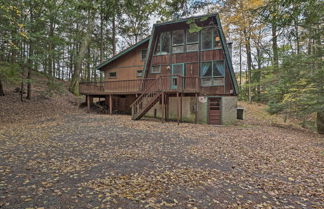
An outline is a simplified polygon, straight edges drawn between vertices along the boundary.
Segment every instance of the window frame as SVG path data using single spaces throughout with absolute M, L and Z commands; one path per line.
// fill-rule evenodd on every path
M 180 30 L 175 30 L 171 31 L 171 53 L 173 54 L 186 53 L 186 30 L 182 29 L 178 29 Z M 183 43 L 181 44 L 175 44 L 173 43 L 174 33 L 176 31 L 182 31 L 183 33 Z M 183 51 L 179 52 L 174 52 L 173 48 L 176 47 L 181 47 L 181 46 L 183 47 Z
M 185 51 L 188 52 L 194 52 L 199 51 L 199 46 L 200 32 L 195 32 L 193 33 L 197 33 L 197 41 L 193 42 L 188 42 L 188 34 L 189 34 L 191 33 L 187 30 L 186 29 L 185 34 L 186 47 Z M 193 45 L 197 45 L 198 47 L 198 49 L 196 50 L 188 50 L 188 46 L 187 48 L 188 45 L 192 46 Z
M 109 79 L 113 79 L 117 78 L 117 72 L 115 71 L 111 72 L 108 72 L 108 77 Z M 111 74 L 113 74 L 114 72 L 115 76 L 111 76 Z
M 185 76 L 185 63 L 173 63 L 175 64 L 171 64 L 171 75 L 174 76 L 178 76 L 173 74 L 174 68 L 176 66 L 181 66 L 182 68 L 182 75 L 179 76 Z
M 201 80 L 205 78 L 210 78 L 212 83 L 211 85 L 205 84 L 204 85 L 202 81 L 200 82 L 202 87 L 220 86 L 225 86 L 226 67 L 225 60 L 213 60 L 211 61 L 205 61 L 200 63 L 199 73 L 199 77 Z M 224 68 L 224 75 L 222 76 L 215 76 L 214 73 L 214 66 L 216 62 L 223 62 Z M 205 63 L 211 63 L 211 68 L 212 76 L 201 76 L 201 71 L 202 65 Z M 214 81 L 218 79 L 221 78 L 223 79 L 223 84 L 214 84 Z
M 172 31 L 164 31 L 166 32 L 162 32 L 159 34 L 158 41 L 156 42 L 154 51 L 153 56 L 160 56 L 172 54 Z M 164 33 L 168 34 L 169 38 L 170 38 L 169 43 L 169 51 L 165 54 L 161 54 L 162 50 L 161 51 L 162 47 L 162 41 L 161 37 Z M 159 49 L 159 51 L 156 50 Z
M 143 70 L 137 70 L 136 73 L 136 77 L 143 77 Z M 140 75 L 139 76 L 139 71 L 142 71 L 140 73 L 142 74 Z
M 145 49 L 141 49 L 141 60 L 144 61 L 145 61 L 147 57 L 147 51 L 149 50 Z M 143 59 L 143 51 L 145 51 L 146 53 L 145 52 L 145 56 Z
M 161 73 L 161 65 L 152 65 L 150 71 L 150 73 L 154 74 L 158 74 Z M 159 71 L 157 72 L 153 72 L 153 70 L 151 70 L 155 67 L 158 67 Z
M 222 45 L 220 35 L 218 31 L 217 30 L 217 26 L 211 26 L 203 28 L 200 32 L 200 51 L 205 51 L 218 49 L 222 49 Z M 212 31 L 211 48 L 205 49 L 203 49 L 203 45 L 201 44 L 203 44 L 202 37 L 203 39 L 202 30 L 210 28 L 212 29 Z M 220 40 L 219 41 L 221 46 L 219 47 L 214 47 L 215 45 L 215 40 L 216 34 L 217 34 Z

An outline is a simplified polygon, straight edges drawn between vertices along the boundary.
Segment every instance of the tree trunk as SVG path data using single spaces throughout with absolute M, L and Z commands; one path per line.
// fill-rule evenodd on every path
M 31 99 L 32 87 L 31 81 L 32 77 L 32 70 L 33 64 L 32 60 L 33 52 L 32 43 L 30 43 L 29 50 L 29 54 L 27 66 L 27 94 L 26 99 L 30 100 Z
M 2 81 L 0 78 L 0 96 L 4 96 L 5 95 L 4 92 Z
M 262 59 L 261 52 L 259 47 L 257 47 L 257 59 L 258 69 L 256 73 L 256 74 L 255 78 L 256 76 L 257 86 L 257 91 L 258 99 L 260 98 L 261 92 L 261 83 L 260 85 L 261 79 L 261 66 L 262 68 L 261 64 L 262 66 L 261 59 Z
M 247 33 L 248 32 L 244 31 L 245 38 L 246 44 L 245 42 L 246 47 L 247 59 L 248 73 L 247 71 L 248 75 L 248 99 L 249 103 L 252 103 L 252 99 L 251 84 L 251 76 L 252 60 L 251 47 L 250 38 Z
M 117 54 L 116 53 L 116 30 L 115 19 L 115 15 L 113 16 L 112 27 L 112 45 L 113 55 Z
M 239 75 L 240 81 L 239 79 L 240 90 L 242 87 L 242 44 L 240 43 L 239 58 L 239 64 L 240 62 L 239 67 Z
M 278 51 L 277 36 L 277 27 L 274 22 L 273 24 L 272 22 L 272 42 L 273 58 L 273 65 L 277 68 L 279 65 Z
M 95 22 L 95 16 L 96 15 L 92 14 L 88 22 L 87 30 L 85 35 L 83 37 L 79 51 L 75 59 L 75 66 L 70 85 L 69 89 L 70 91 L 71 92 L 76 95 L 79 95 L 79 90 L 80 74 L 82 66 L 82 62 L 87 52 L 88 45 L 90 44 L 91 40 L 91 34 L 92 34 Z
M 319 134 L 324 134 L 324 112 L 318 112 L 317 115 L 317 129 Z
M 87 81 L 89 81 L 90 83 L 91 79 L 91 71 L 90 64 L 91 58 L 90 54 L 91 54 L 89 45 L 88 44 L 87 55 L 88 59 L 87 60 Z
M 31 94 L 32 90 L 31 90 L 32 88 L 31 81 L 32 75 L 31 77 L 32 71 L 31 73 L 32 69 L 31 71 L 31 66 L 28 66 L 27 77 L 27 94 L 26 99 L 30 100 L 31 98 Z

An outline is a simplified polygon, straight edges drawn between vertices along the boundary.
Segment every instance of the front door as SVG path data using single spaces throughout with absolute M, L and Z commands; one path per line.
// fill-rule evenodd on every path
M 213 97 L 212 97 L 208 99 L 208 123 L 210 124 L 217 125 L 221 125 L 221 98 Z
M 183 76 L 185 75 L 184 68 L 184 64 L 182 63 L 180 64 L 174 64 L 172 65 L 171 78 L 171 84 L 170 88 L 173 89 L 177 89 L 179 84 L 180 86 L 181 84 L 181 80 L 177 79 L 180 78 L 177 76 Z

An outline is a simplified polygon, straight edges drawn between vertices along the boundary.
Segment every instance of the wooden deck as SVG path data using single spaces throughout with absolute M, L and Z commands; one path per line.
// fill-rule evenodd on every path
M 131 80 L 106 81 L 102 82 L 81 82 L 79 88 L 80 86 L 80 94 L 97 96 L 104 95 L 118 95 L 141 94 L 146 89 L 154 84 L 158 87 L 160 91 L 174 93 L 178 92 L 189 93 L 195 93 L 199 92 L 200 86 L 200 81 L 199 77 L 185 77 L 175 75 L 177 76 L 160 76 L 156 78 L 151 78 Z

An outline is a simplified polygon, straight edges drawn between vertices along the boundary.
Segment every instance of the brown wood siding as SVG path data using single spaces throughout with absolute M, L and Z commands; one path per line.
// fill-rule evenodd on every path
M 230 77 L 229 69 L 228 68 L 226 64 L 225 73 L 225 94 L 231 94 L 231 89 L 233 92 L 233 85 L 232 81 Z
M 198 53 L 196 52 L 192 52 L 188 53 L 183 53 L 173 54 L 172 57 L 172 62 L 173 64 L 178 63 L 183 63 L 194 62 L 198 62 Z
M 145 43 L 131 51 L 119 58 L 105 66 L 103 69 L 105 76 L 105 81 L 120 80 L 129 80 L 141 78 L 142 77 L 137 77 L 137 70 L 143 70 L 144 68 L 144 62 L 141 55 L 142 49 L 147 49 L 149 43 Z M 109 78 L 109 72 L 116 72 L 117 74 L 116 78 Z
M 220 60 L 224 60 L 224 54 L 223 50 L 209 50 L 207 51 L 202 51 L 200 52 L 201 62 L 206 61 Z
M 169 64 L 169 55 L 162 55 L 160 56 L 153 56 L 152 63 L 152 65 L 161 65 L 159 64 L 165 65 Z
M 171 64 L 180 63 L 185 63 L 185 76 L 199 76 L 200 69 L 200 65 L 198 61 L 198 52 L 192 52 L 188 53 L 182 53 L 167 55 L 153 56 L 152 61 L 153 65 L 161 65 L 161 73 L 155 74 L 157 73 L 151 73 L 149 68 L 147 76 L 149 78 L 154 78 L 160 75 L 168 75 L 171 73 L 171 69 L 167 71 L 167 65 L 168 67 L 171 60 Z M 201 94 L 210 95 L 229 95 L 231 89 L 233 89 L 227 65 L 225 71 L 225 86 L 219 86 L 201 87 Z M 214 50 L 202 51 L 200 53 L 201 62 L 206 61 L 220 60 L 224 60 L 224 54 L 222 50 L 216 49 L 218 50 Z M 170 60 L 170 56 L 173 58 Z

